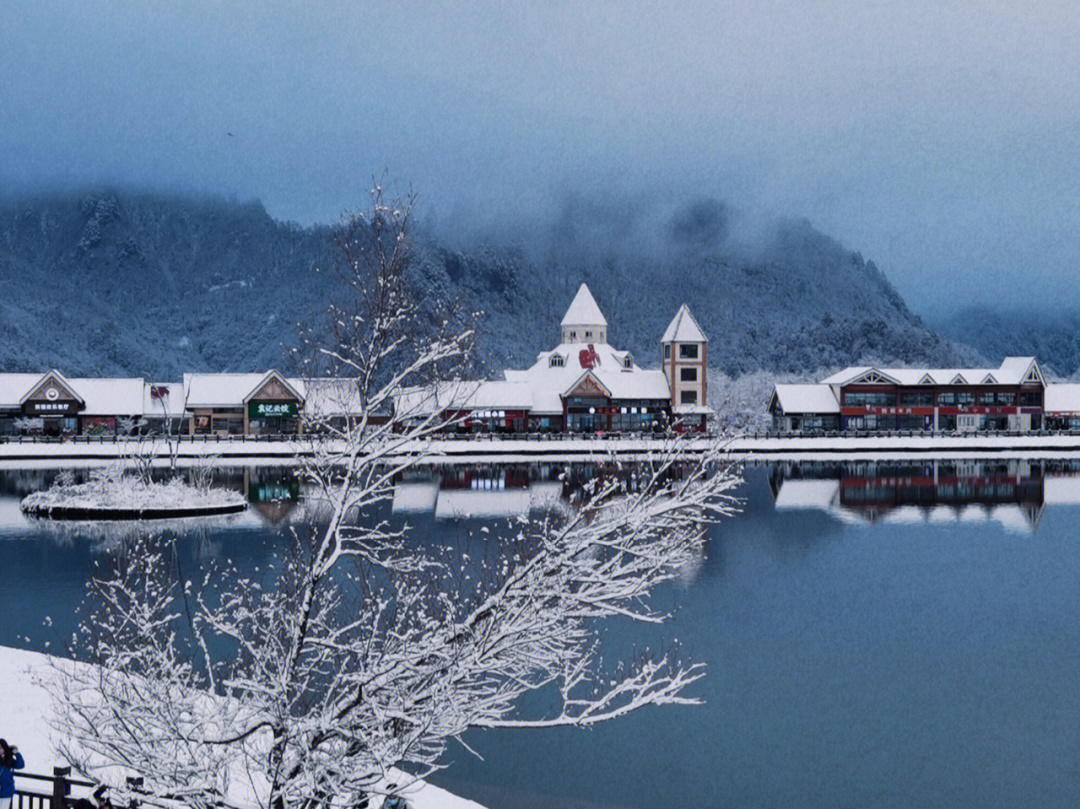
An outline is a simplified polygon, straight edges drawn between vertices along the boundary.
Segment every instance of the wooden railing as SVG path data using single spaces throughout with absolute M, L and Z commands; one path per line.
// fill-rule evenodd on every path
M 90 788 L 95 786 L 93 782 L 71 779 L 71 767 L 54 767 L 52 776 L 43 775 L 14 770 L 16 786 L 12 800 L 12 809 L 68 809 L 72 802 L 71 791 L 72 787 Z

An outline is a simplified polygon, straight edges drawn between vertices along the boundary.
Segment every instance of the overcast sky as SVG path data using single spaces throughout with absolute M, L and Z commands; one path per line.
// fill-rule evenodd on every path
M 491 222 L 540 215 L 572 193 L 659 196 L 715 195 L 750 210 L 802 216 L 877 262 L 919 312 L 960 300 L 1073 303 L 1080 292 L 1080 4 L 1074 2 L 871 0 L 698 0 L 682 3 L 610 2 L 380 2 L 265 4 L 238 2 L 9 2 L 0 5 L 0 182 L 15 190 L 106 182 L 207 191 L 262 200 L 273 215 L 305 222 L 328 221 L 359 202 L 373 170 L 414 186 L 439 220 Z

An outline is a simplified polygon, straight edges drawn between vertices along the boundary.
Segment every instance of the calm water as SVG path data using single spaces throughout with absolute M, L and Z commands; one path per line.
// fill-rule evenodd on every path
M 1080 804 L 1080 532 L 1080 471 L 1058 463 L 927 464 L 763 465 L 747 470 L 744 513 L 715 528 L 701 564 L 658 595 L 677 614 L 661 632 L 610 622 L 603 633 L 608 650 L 680 640 L 682 655 L 709 664 L 708 676 L 695 690 L 707 703 L 699 708 L 657 708 L 590 731 L 487 732 L 467 739 L 487 759 L 482 763 L 456 748 L 453 767 L 437 781 L 494 809 L 628 807 L 1074 807 Z M 21 518 L 17 497 L 46 483 L 52 473 L 0 472 L 0 606 L 0 644 L 38 648 L 66 633 L 91 566 L 107 562 L 110 539 L 71 528 L 55 533 Z M 417 527 L 421 537 L 467 537 L 522 510 L 547 507 L 566 496 L 550 468 L 459 470 L 441 481 L 434 474 L 418 474 L 395 494 L 395 509 Z M 282 539 L 281 529 L 302 507 L 282 470 L 230 472 L 227 482 L 264 501 L 240 518 L 184 527 L 177 564 L 193 566 L 218 555 L 259 565 Z

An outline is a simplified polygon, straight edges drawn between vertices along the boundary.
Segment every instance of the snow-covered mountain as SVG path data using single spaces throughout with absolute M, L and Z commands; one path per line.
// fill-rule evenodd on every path
M 558 320 L 582 280 L 588 283 L 611 324 L 611 342 L 633 351 L 643 364 L 657 364 L 659 335 L 680 304 L 686 301 L 710 337 L 710 360 L 731 375 L 761 368 L 788 372 L 871 359 L 949 365 L 971 353 L 940 337 L 916 318 L 876 266 L 801 220 L 756 223 L 752 230 L 725 204 L 708 200 L 673 209 L 664 218 L 600 215 L 586 206 L 568 210 L 551 222 L 521 228 L 529 238 L 507 236 L 491 239 L 421 236 L 416 282 L 431 301 L 458 297 L 468 310 L 483 310 L 479 355 L 492 369 L 527 363 L 556 339 Z M 187 370 L 243 371 L 282 365 L 283 349 L 296 341 L 296 322 L 318 322 L 335 285 L 329 257 L 330 226 L 303 227 L 271 218 L 259 204 L 126 192 L 50 195 L 0 204 L 0 370 L 32 370 L 55 366 L 71 374 L 144 374 L 166 379 Z

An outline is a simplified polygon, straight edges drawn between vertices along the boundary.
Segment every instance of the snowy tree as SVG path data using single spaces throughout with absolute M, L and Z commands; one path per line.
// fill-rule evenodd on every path
M 107 574 L 93 578 L 87 616 L 71 648 L 82 663 L 58 663 L 53 688 L 63 755 L 86 777 L 118 781 L 124 773 L 142 776 L 142 800 L 174 800 L 190 806 L 355 807 L 393 781 L 424 777 L 443 765 L 447 746 L 471 729 L 588 727 L 650 706 L 696 702 L 686 690 L 704 671 L 668 651 L 603 665 L 597 632 L 604 618 L 659 624 L 666 617 L 649 606 L 651 592 L 701 555 L 708 524 L 733 512 L 736 477 L 712 451 L 690 454 L 688 441 L 673 435 L 651 461 L 627 475 L 594 479 L 574 507 L 520 520 L 510 536 L 494 537 L 477 559 L 448 543 L 420 542 L 410 531 L 379 516 L 396 478 L 420 460 L 444 418 L 427 397 L 455 397 L 472 336 L 451 317 L 421 323 L 408 285 L 410 201 L 387 201 L 377 187 L 367 216 L 350 218 L 340 235 L 347 290 L 331 310 L 333 341 L 313 343 L 310 364 L 325 374 L 308 380 L 307 428 L 333 440 L 313 442 L 302 468 L 312 519 L 295 528 L 289 548 L 271 571 L 255 572 L 223 562 L 194 584 L 175 575 L 168 541 L 151 537 L 133 539 Z M 355 421 L 339 416 L 340 397 L 358 397 L 363 413 Z M 546 694 L 549 712 L 531 713 L 525 694 Z

